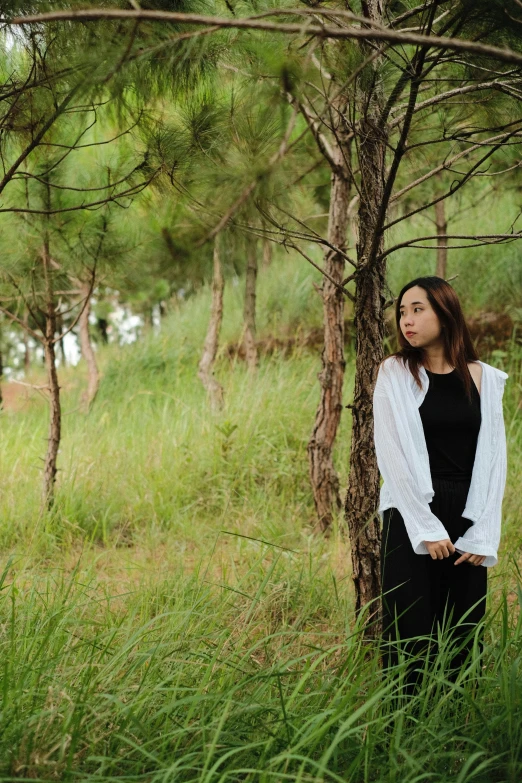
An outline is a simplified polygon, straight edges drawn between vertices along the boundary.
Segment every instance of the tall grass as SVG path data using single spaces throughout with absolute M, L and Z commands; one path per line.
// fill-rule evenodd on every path
M 377 645 L 363 641 L 358 623 L 351 627 L 349 605 L 340 596 L 337 602 L 310 560 L 273 547 L 258 545 L 257 555 L 235 586 L 212 587 L 207 578 L 211 557 L 192 575 L 179 570 L 162 578 L 148 574 L 134 590 L 104 590 L 94 573 L 79 562 L 70 574 L 26 579 L 22 572 L 13 581 L 8 566 L 3 573 L 0 603 L 2 661 L 0 779 L 111 781 L 351 781 L 401 781 L 518 782 L 522 773 L 521 671 L 522 635 L 520 616 L 504 599 L 486 625 L 483 659 L 472 656 L 454 683 L 447 680 L 446 669 L 450 650 L 444 644 L 413 699 L 401 698 L 404 663 L 389 672 L 381 670 Z
M 504 401 L 509 457 L 501 563 L 490 571 L 490 595 L 483 656 L 473 655 L 455 683 L 447 680 L 448 645 L 443 643 L 414 700 L 401 700 L 405 661 L 392 672 L 382 671 L 378 647 L 362 639 L 360 623 L 354 621 L 349 549 L 341 519 L 336 520 L 330 539 L 312 537 L 313 505 L 309 488 L 306 446 L 318 396 L 318 356 L 302 349 L 289 357 L 264 357 L 254 379 L 239 362 L 222 354 L 216 371 L 225 388 L 225 410 L 212 414 L 195 374 L 208 311 L 208 290 L 184 305 L 163 323 L 161 331 L 125 348 L 111 347 L 101 355 L 104 376 L 99 396 L 88 417 L 77 409 L 84 381 L 82 367 L 60 373 L 64 396 L 64 430 L 55 510 L 40 513 L 40 470 L 47 432 L 45 403 L 35 391 L 20 411 L 4 411 L 0 418 L 3 448 L 0 452 L 0 545 L 5 566 L 0 582 L 0 733 L 0 780 L 166 781 L 300 781 L 514 783 L 522 778 L 521 731 L 520 523 L 522 349 L 514 339 L 505 351 L 482 357 L 509 372 Z M 320 319 L 320 301 L 311 284 L 315 274 L 292 259 L 260 277 L 261 332 L 290 333 Z M 229 286 L 224 339 L 240 339 L 240 286 Z M 335 457 L 345 485 L 349 458 L 350 419 L 344 416 Z M 350 403 L 354 378 L 353 352 L 348 346 L 345 401 Z

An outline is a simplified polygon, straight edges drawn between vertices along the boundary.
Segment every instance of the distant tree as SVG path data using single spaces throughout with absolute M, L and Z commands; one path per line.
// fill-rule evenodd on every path
M 223 238 L 218 234 L 214 239 L 212 289 L 211 310 L 209 322 L 202 355 L 198 367 L 198 375 L 209 396 L 212 409 L 220 409 L 223 405 L 223 388 L 214 375 L 214 367 L 218 350 L 220 330 L 223 318 L 223 305 L 225 282 L 220 252 L 220 244 Z
M 127 206 L 148 184 L 154 175 L 135 153 L 124 155 L 120 134 L 106 121 L 104 138 L 96 138 L 97 126 L 108 99 L 93 95 L 100 89 L 85 77 L 77 60 L 64 67 L 61 43 L 34 32 L 4 46 L 2 66 L 10 71 L 3 88 L 3 131 L 0 141 L 4 174 L 0 184 L 5 199 L 1 208 L 5 230 L 9 222 L 12 230 L 3 233 L 2 241 L 10 240 L 9 251 L 2 254 L 0 275 L 3 285 L 2 312 L 26 334 L 26 364 L 29 356 L 29 337 L 42 345 L 47 373 L 50 410 L 48 447 L 44 465 L 43 500 L 47 507 L 52 506 L 61 432 L 61 407 L 55 348 L 81 319 L 82 345 L 91 373 L 87 401 L 92 400 L 97 384 L 95 365 L 88 344 L 88 311 L 107 234 L 106 213 L 99 227 L 93 225 L 92 210 L 108 211 L 113 206 Z M 93 152 L 107 148 L 109 128 L 113 133 L 123 160 L 103 163 Z

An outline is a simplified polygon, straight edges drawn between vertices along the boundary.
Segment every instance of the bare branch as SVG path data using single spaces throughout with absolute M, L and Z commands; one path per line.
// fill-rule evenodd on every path
M 8 382 L 14 383 L 30 388 L 37 390 L 45 390 L 50 391 L 50 387 L 47 385 L 37 385 L 28 383 L 15 379 L 10 379 L 10 381 Z
M 40 335 L 29 327 L 23 320 L 19 318 L 8 310 L 0 306 L 0 311 L 5 315 L 12 321 L 19 325 L 29 334 L 36 340 L 40 342 L 44 342 L 43 341 L 42 335 Z
M 289 92 L 286 92 L 289 103 L 295 108 L 297 108 L 306 121 L 309 129 L 312 134 L 321 153 L 333 170 L 338 169 L 338 164 L 336 160 L 332 149 L 328 140 L 320 130 L 321 121 L 313 117 L 309 109 Z
M 345 288 L 343 284 L 340 284 L 335 280 L 322 268 L 318 265 L 303 251 L 297 245 L 292 242 L 284 242 L 285 245 L 294 249 L 306 260 L 337 288 L 343 292 L 353 303 L 356 300 L 352 293 Z
M 116 203 L 120 206 L 118 199 L 123 198 L 129 198 L 143 191 L 153 180 L 158 175 L 158 169 L 150 178 L 134 185 L 125 190 L 97 201 L 81 204 L 71 207 L 66 207 L 48 210 L 40 210 L 36 209 L 8 207 L 0 208 L 0 213 L 10 212 L 14 213 L 33 214 L 48 215 L 65 213 L 85 209 L 92 209 L 112 202 Z
M 38 132 L 5 174 L 0 183 L 0 193 L 2 192 L 19 167 L 28 156 L 39 144 L 49 129 L 61 114 L 63 114 L 66 108 L 69 104 L 78 89 L 78 85 L 70 91 L 52 115 L 51 115 Z
M 522 78 L 517 78 L 504 83 L 497 79 L 491 81 L 468 85 L 441 93 L 417 104 L 414 111 L 416 113 L 430 106 L 436 105 L 458 95 L 463 95 L 478 91 L 493 89 L 497 89 L 501 90 L 504 86 L 508 86 L 514 83 L 522 84 Z M 405 119 L 403 115 L 392 120 L 389 125 L 389 128 L 392 129 L 399 125 Z M 395 108 L 396 111 L 404 109 L 403 105 Z
M 522 239 L 522 231 L 518 232 L 505 234 L 467 235 L 455 235 L 443 234 L 420 237 L 399 243 L 386 250 L 380 257 L 383 258 L 400 249 L 411 247 L 415 247 L 418 249 L 427 249 L 432 250 L 438 248 L 440 245 L 431 245 L 429 246 L 417 245 L 417 243 L 426 241 L 455 239 L 462 240 L 472 240 L 477 244 L 470 244 L 454 246 L 450 246 L 442 245 L 449 250 L 505 243 Z
M 258 18 L 229 18 L 153 10 L 131 10 L 98 8 L 73 11 L 66 10 L 8 18 L 0 18 L 0 23 L 11 25 L 27 25 L 58 21 L 86 21 L 127 19 L 132 20 L 141 20 L 210 26 L 226 29 L 248 29 L 337 39 L 353 39 L 425 46 L 446 49 L 451 51 L 478 54 L 511 64 L 522 65 L 522 55 L 512 50 L 466 40 L 441 36 L 424 35 L 411 32 L 402 32 L 389 29 L 372 27 L 343 27 L 304 22 L 300 24 L 268 22 Z M 289 9 L 275 9 L 269 13 L 273 16 L 289 16 Z M 332 12 L 315 8 L 312 12 L 315 16 L 331 16 Z M 291 9 L 292 13 L 301 15 L 306 18 L 309 14 L 306 9 Z M 354 15 L 337 11 L 336 16 L 346 16 L 353 19 Z
M 25 171 L 18 172 L 13 178 L 14 180 L 23 179 L 32 179 L 44 184 L 48 184 L 51 188 L 76 192 L 94 192 L 114 188 L 127 181 L 129 177 L 141 168 L 141 164 L 133 168 L 130 172 L 120 179 L 109 184 L 95 187 L 83 187 L 79 188 L 66 185 L 59 185 L 55 183 L 48 182 L 41 177 Z
M 459 160 L 467 156 L 472 152 L 484 146 L 488 146 L 500 140 L 506 139 L 510 137 L 522 135 L 521 131 L 512 132 L 497 135 L 476 144 L 445 161 L 438 166 L 431 170 L 400 190 L 391 197 L 390 203 L 394 202 L 411 190 L 437 174 L 447 169 Z M 384 228 L 388 228 L 395 223 L 390 223 Z

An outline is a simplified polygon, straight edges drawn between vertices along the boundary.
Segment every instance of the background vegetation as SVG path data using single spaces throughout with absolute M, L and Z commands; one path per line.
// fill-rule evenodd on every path
M 490 571 L 489 621 L 483 663 L 472 662 L 456 684 L 446 683 L 443 647 L 437 668 L 428 672 L 416 708 L 396 701 L 401 672 L 384 677 L 379 672 L 379 653 L 353 624 L 353 594 L 347 537 L 340 518 L 327 540 L 312 535 L 313 507 L 308 481 L 305 446 L 316 397 L 317 350 L 304 347 L 263 357 L 255 379 L 227 348 L 241 337 L 240 285 L 228 287 L 224 343 L 216 372 L 226 391 L 224 410 L 210 413 L 196 370 L 210 302 L 208 288 L 193 296 L 135 344 L 99 350 L 103 373 L 99 395 L 87 417 L 77 409 L 85 379 L 82 364 L 61 371 L 65 421 L 56 504 L 52 512 L 40 513 L 37 475 L 47 416 L 41 393 L 21 387 L 2 412 L 2 545 L 5 566 L 1 594 L 3 668 L 1 779 L 176 780 L 517 781 L 520 774 L 520 537 L 518 488 L 522 479 L 520 399 L 522 384 L 522 350 L 516 339 L 482 358 L 509 372 L 504 404 L 509 460 L 500 564 Z M 280 257 L 259 280 L 260 340 L 271 334 L 286 338 L 309 328 L 318 296 L 310 284 L 319 276 L 300 259 Z M 452 260 L 465 301 L 487 307 L 497 293 L 485 271 L 483 281 L 466 279 L 466 261 L 460 255 Z M 345 480 L 349 446 L 348 418 L 344 418 L 337 449 Z M 393 270 L 398 286 L 410 274 L 410 259 Z M 348 346 L 346 401 L 350 400 L 353 347 Z

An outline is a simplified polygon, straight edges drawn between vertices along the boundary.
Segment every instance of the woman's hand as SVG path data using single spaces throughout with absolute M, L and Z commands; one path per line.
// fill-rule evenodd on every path
M 450 539 L 446 539 L 433 542 L 426 541 L 424 542 L 432 559 L 441 559 L 449 557 L 449 555 L 455 553 L 455 548 Z
M 463 553 L 455 563 L 454 565 L 457 565 L 463 562 L 468 562 L 473 565 L 477 566 L 482 565 L 486 557 L 486 556 L 475 555 L 468 553 Z

